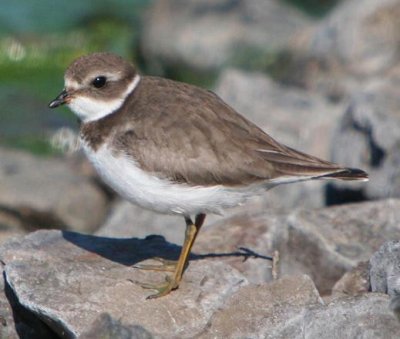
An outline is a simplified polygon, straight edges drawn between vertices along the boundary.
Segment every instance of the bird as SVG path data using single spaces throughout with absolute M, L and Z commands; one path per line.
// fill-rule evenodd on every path
M 184 241 L 178 260 L 173 262 L 157 258 L 162 265 L 138 265 L 139 268 L 169 272 L 163 282 L 158 284 L 141 283 L 142 287 L 155 290 L 148 298 L 159 298 L 178 288 L 187 265 L 190 252 L 207 214 L 221 214 L 224 210 L 244 203 L 251 197 L 264 194 L 268 190 L 278 185 L 316 179 L 355 180 L 368 181 L 368 174 L 360 169 L 344 167 L 301 152 L 280 143 L 231 107 L 213 92 L 196 86 L 160 77 L 141 75 L 133 64 L 119 56 L 109 52 L 98 52 L 79 57 L 70 64 L 64 74 L 64 88 L 58 96 L 48 104 L 51 109 L 66 104 L 76 115 L 80 121 L 79 139 L 85 154 L 105 183 L 127 200 L 146 209 L 165 214 L 179 215 L 184 218 L 186 225 Z

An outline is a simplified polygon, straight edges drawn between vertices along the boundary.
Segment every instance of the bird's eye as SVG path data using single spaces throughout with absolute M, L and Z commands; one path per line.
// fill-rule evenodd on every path
M 106 84 L 106 80 L 107 80 L 105 76 L 100 76 L 96 77 L 92 82 L 92 85 L 97 88 L 101 88 L 102 87 Z

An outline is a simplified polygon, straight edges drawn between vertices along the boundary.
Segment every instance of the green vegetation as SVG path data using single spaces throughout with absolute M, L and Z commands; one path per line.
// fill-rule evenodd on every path
M 25 136 L 23 137 L 19 137 L 11 138 L 13 137 L 5 138 L 1 143 L 6 146 L 16 148 L 16 149 L 27 150 L 35 155 L 46 156 L 53 155 L 61 153 L 52 147 L 47 137 L 39 136 Z
M 82 27 L 66 32 L 51 33 L 39 36 L 35 34 L 19 35 L 10 35 L 0 34 L 0 87 L 8 90 L 0 96 L 3 103 L 3 107 L 0 113 L 0 144 L 27 150 L 34 153 L 43 155 L 54 153 L 47 139 L 45 131 L 48 121 L 54 120 L 53 114 L 57 114 L 73 123 L 77 119 L 66 109 L 60 109 L 55 112 L 47 108 L 47 104 L 63 87 L 63 74 L 67 65 L 75 58 L 81 55 L 97 51 L 113 51 L 127 58 L 132 58 L 130 50 L 134 48 L 135 35 L 132 28 L 127 22 L 104 18 L 100 17 L 89 21 Z M 29 101 L 32 97 L 43 104 L 36 104 L 36 113 L 26 111 L 30 109 Z M 28 133 L 24 132 L 26 126 L 39 125 L 35 136 L 31 135 L 32 130 L 28 127 Z M 41 131 L 40 124 L 36 119 L 41 120 L 43 126 Z M 17 131 L 16 126 L 21 126 Z

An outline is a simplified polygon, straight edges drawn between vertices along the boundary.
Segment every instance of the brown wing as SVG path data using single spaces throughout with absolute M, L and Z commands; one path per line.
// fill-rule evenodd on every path
M 141 168 L 169 179 L 194 185 L 228 185 L 249 184 L 284 177 L 290 177 L 313 176 L 318 177 L 345 171 L 339 166 L 299 152 L 278 143 L 255 125 L 237 113 L 214 94 L 196 87 L 159 78 L 144 77 L 138 87 L 121 113 L 125 123 L 113 137 L 117 149 L 124 148 L 137 162 Z M 135 108 L 128 110 L 127 106 Z

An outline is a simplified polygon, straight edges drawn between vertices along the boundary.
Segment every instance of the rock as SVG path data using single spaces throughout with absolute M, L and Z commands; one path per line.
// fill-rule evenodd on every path
M 278 338 L 275 336 L 271 336 L 271 332 L 278 330 L 278 328 L 295 321 L 299 314 L 305 313 L 307 308 L 311 306 L 321 305 L 323 303 L 313 283 L 308 276 L 296 276 L 283 278 L 270 284 L 255 286 L 246 286 L 242 288 L 237 292 L 217 311 L 205 332 L 198 338 Z M 286 336 L 288 337 L 295 338 L 294 336 Z
M 388 298 L 384 295 L 371 293 L 366 295 L 335 301 L 325 306 L 317 303 L 308 307 L 302 307 L 296 304 L 296 287 L 300 284 L 295 284 L 291 293 L 289 291 L 284 295 L 280 295 L 280 291 L 275 290 L 266 298 L 267 291 L 259 289 L 256 294 L 248 296 L 244 299 L 234 299 L 239 294 L 248 287 L 240 289 L 224 308 L 216 314 L 210 326 L 200 338 L 220 337 L 247 338 L 326 338 L 330 339 L 343 338 L 397 338 L 400 330 L 400 324 L 388 308 Z M 286 285 L 288 281 L 285 281 L 285 288 L 291 287 Z M 233 311 L 234 307 L 239 310 Z
M 181 245 L 184 239 L 185 225 L 184 218 L 181 216 L 159 214 L 132 204 L 125 200 L 116 200 L 112 206 L 109 214 L 102 226 L 95 232 L 96 235 L 117 238 L 127 238 L 136 237 L 140 238 L 148 236 L 152 234 L 162 236 L 168 241 L 177 244 Z M 249 204 L 245 206 L 225 211 L 224 216 L 208 214 L 203 229 L 207 228 L 215 222 L 238 213 L 248 208 Z M 256 201 L 250 204 L 251 208 L 259 208 Z
M 360 262 L 357 266 L 344 274 L 335 284 L 332 289 L 332 294 L 334 297 L 343 296 L 355 296 L 366 293 L 370 290 L 370 283 L 368 266 L 368 262 Z
M 95 320 L 90 329 L 90 330 L 81 335 L 79 339 L 98 339 L 100 335 L 102 339 L 152 339 L 153 337 L 150 333 L 140 326 L 124 326 L 118 321 L 114 319 L 107 313 L 103 313 Z
M 141 39 L 141 51 L 150 69 L 159 72 L 166 69 L 186 67 L 193 70 L 204 71 L 218 69 L 225 65 L 237 63 L 251 64 L 255 58 L 265 58 L 265 54 L 286 46 L 294 32 L 309 25 L 311 21 L 293 7 L 276 0 L 257 0 L 241 2 L 236 0 L 201 1 L 195 0 L 182 2 L 181 0 L 155 1 L 144 22 Z
M 54 339 L 54 333 L 42 322 L 21 306 L 11 289 L 5 282 L 2 275 L 0 279 L 0 338 L 9 339 L 19 338 L 40 339 Z M 0 266 L 2 272 L 4 267 L 4 266 L 0 259 Z
M 286 66 L 287 76 L 296 82 L 300 77 L 307 88 L 322 92 L 332 97 L 341 97 L 346 96 L 371 77 L 379 77 L 389 72 L 399 62 L 398 51 L 400 44 L 398 33 L 400 25 L 400 0 L 349 0 L 340 2 L 338 6 L 324 19 L 312 29 L 300 31 L 294 41 L 292 48 L 293 59 Z
M 0 245 L 7 240 L 12 237 L 20 235 L 26 233 L 26 229 L 24 229 L 25 224 L 24 226 L 23 222 L 19 216 L 15 211 L 9 210 L 5 208 L 0 207 Z
M 95 234 L 101 236 L 122 238 L 139 237 L 139 238 L 154 234 L 162 236 L 168 241 L 173 243 L 182 244 L 184 236 L 185 224 L 183 217 L 159 214 L 142 208 L 132 204 L 127 201 L 121 201 L 119 200 L 114 203 L 107 218 L 102 226 L 97 230 Z
M 102 312 L 107 311 L 113 319 L 117 319 L 124 324 L 138 324 L 157 337 L 172 337 L 189 338 L 203 330 L 214 312 L 236 291 L 247 283 L 247 279 L 234 269 L 219 260 L 205 259 L 191 261 L 179 290 L 166 297 L 154 300 L 145 300 L 148 293 L 132 281 L 162 281 L 164 274 L 159 272 L 142 271 L 132 268 L 134 264 L 153 256 L 176 257 L 179 251 L 178 247 L 165 242 L 162 237 L 152 237 L 144 239 L 115 239 L 57 231 L 37 231 L 25 237 L 8 242 L 0 248 L 0 258 L 5 264 L 5 279 L 23 306 L 44 322 L 56 333 L 69 337 L 78 337 L 83 333 L 89 331 L 89 327 Z
M 347 70 L 356 76 L 369 76 L 383 73 L 398 62 L 397 50 L 400 43 L 398 36 L 400 5 L 399 0 L 384 0 L 377 2 L 373 0 L 353 0 L 344 2 L 331 13 L 329 17 L 320 24 L 310 44 L 312 55 L 328 59 L 332 58 L 341 63 Z
M 374 292 L 386 293 L 393 297 L 400 296 L 400 241 L 388 241 L 380 247 L 380 249 L 370 258 L 369 265 L 370 263 L 369 273 L 371 285 L 371 290 Z
M 390 199 L 381 201 L 351 204 L 313 210 L 295 210 L 289 213 L 281 213 L 269 214 L 264 211 L 253 211 L 216 223 L 203 231 L 199 236 L 194 246 L 194 251 L 198 254 L 211 253 L 226 253 L 229 264 L 239 270 L 253 283 L 260 283 L 271 280 L 271 263 L 265 260 L 267 256 L 271 256 L 275 250 L 279 250 L 280 258 L 279 267 L 281 275 L 296 274 L 306 274 L 311 277 L 322 295 L 329 295 L 335 283 L 348 271 L 357 266 L 359 262 L 369 260 L 370 256 L 385 242 L 391 239 L 400 238 L 400 200 Z M 246 256 L 237 249 L 244 247 L 248 250 Z M 243 263 L 243 257 L 251 257 L 253 253 L 253 258 Z
M 2 148 L 0 152 L 0 204 L 3 210 L 9 211 L 28 229 L 55 227 L 78 230 L 84 232 L 90 232 L 97 228 L 106 214 L 108 201 L 102 190 L 89 179 L 78 173 L 65 160 L 56 158 L 39 158 L 29 154 Z
M 243 215 L 228 219 L 204 230 L 194 247 L 189 265 L 179 289 L 165 297 L 153 300 L 144 299 L 150 293 L 138 286 L 135 281 L 162 281 L 164 273 L 138 270 L 131 266 L 155 256 L 173 259 L 178 256 L 180 248 L 165 241 L 164 237 L 152 236 L 145 238 L 116 239 L 63 231 L 37 231 L 26 236 L 9 240 L 0 246 L 0 260 L 3 266 L 7 299 L 0 299 L 6 306 L 3 318 L 10 319 L 10 309 L 7 301 L 11 302 L 15 315 L 15 302 L 30 315 L 29 321 L 21 323 L 27 326 L 37 322 L 56 336 L 91 338 L 101 332 L 105 337 L 174 338 L 246 337 L 295 338 L 340 338 L 345 337 L 376 338 L 395 338 L 400 330 L 400 324 L 389 308 L 389 297 L 378 293 L 365 293 L 355 296 L 361 289 L 350 290 L 346 299 L 336 295 L 329 304 L 324 304 L 310 276 L 295 272 L 310 272 L 322 293 L 327 293 L 343 272 L 352 268 L 367 257 L 387 239 L 400 237 L 398 224 L 400 200 L 390 200 L 326 208 L 314 211 L 300 210 L 286 213 Z M 279 266 L 281 278 L 267 283 L 271 268 L 267 254 L 278 248 L 280 256 Z M 358 275 L 362 279 L 362 265 Z M 245 245 L 247 249 L 237 250 Z M 109 314 L 98 317 L 105 312 Z
M 359 191 L 366 199 L 373 199 L 389 197 L 400 197 L 400 150 L 398 146 L 400 142 L 400 135 L 396 132 L 400 127 L 400 99 L 396 90 L 390 81 L 384 80 L 368 85 L 353 95 L 349 106 L 334 134 L 332 146 L 332 157 L 334 161 L 347 164 L 353 167 L 358 167 L 368 171 L 371 180 L 365 185 L 353 185 L 353 191 Z M 332 186 L 334 189 L 333 194 L 339 194 L 345 188 L 337 182 Z
M 0 338 L 17 338 L 17 332 L 15 326 L 12 309 L 9 303 L 5 293 L 5 288 L 4 279 L 0 278 Z M 0 262 L 1 269 L 3 270 L 3 266 Z
M 389 338 L 397 338 L 400 331 L 400 324 L 388 307 L 389 298 L 381 294 L 369 293 L 357 297 L 335 300 L 326 306 L 316 307 L 305 314 L 303 318 L 304 322 L 297 323 L 297 326 L 303 329 L 303 333 L 297 338 L 327 338 L 331 339 L 342 338 L 356 338 L 371 339 L 380 338 L 384 339 Z M 276 332 L 284 334 L 279 337 L 296 338 L 290 335 L 286 328 L 289 327 L 296 328 L 296 324 L 291 324 L 285 328 L 280 329 Z M 278 337 L 279 333 L 276 337 L 273 332 L 271 338 Z
M 400 266 L 399 262 L 400 256 L 400 241 L 389 241 L 384 244 L 381 247 L 370 259 L 369 264 L 369 275 L 372 292 L 379 292 L 388 294 L 391 297 L 390 308 L 395 314 L 400 322 Z

